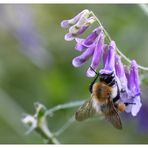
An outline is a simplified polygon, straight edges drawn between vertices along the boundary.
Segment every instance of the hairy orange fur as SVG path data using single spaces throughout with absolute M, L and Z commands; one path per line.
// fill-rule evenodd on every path
M 106 102 L 107 103 L 109 97 L 110 97 L 112 89 L 111 87 L 101 82 L 98 82 L 93 85 L 93 87 L 92 91 L 93 89 L 92 93 L 93 97 L 99 101 L 100 102 Z

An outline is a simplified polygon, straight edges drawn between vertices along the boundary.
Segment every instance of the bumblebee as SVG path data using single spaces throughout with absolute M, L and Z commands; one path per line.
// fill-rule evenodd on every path
M 116 81 L 114 72 L 113 72 L 109 74 L 105 74 L 97 73 L 94 71 L 97 74 L 96 77 L 91 84 L 89 88 L 89 90 L 91 94 L 91 99 L 87 101 L 76 111 L 75 116 L 76 120 L 78 121 L 82 121 L 88 118 L 92 117 L 97 114 L 103 114 L 108 121 L 116 128 L 118 129 L 122 129 L 122 123 L 119 114 L 119 112 L 124 112 L 126 108 L 127 105 L 132 103 L 124 103 L 119 101 L 120 97 L 120 91 L 118 87 L 118 85 Z M 98 78 L 99 76 L 100 81 L 98 82 L 96 82 Z

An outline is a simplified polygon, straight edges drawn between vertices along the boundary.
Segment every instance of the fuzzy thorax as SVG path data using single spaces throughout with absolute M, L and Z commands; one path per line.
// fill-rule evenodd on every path
M 92 94 L 95 99 L 101 103 L 102 102 L 103 103 L 107 103 L 107 102 L 111 95 L 112 89 L 111 87 L 101 82 L 98 82 L 93 85 Z

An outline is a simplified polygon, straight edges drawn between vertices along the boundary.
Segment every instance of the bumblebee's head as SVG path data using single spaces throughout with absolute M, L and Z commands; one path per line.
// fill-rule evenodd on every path
M 103 82 L 109 85 L 109 86 L 113 86 L 115 83 L 115 77 L 114 72 L 110 72 L 112 73 L 99 73 L 100 82 Z

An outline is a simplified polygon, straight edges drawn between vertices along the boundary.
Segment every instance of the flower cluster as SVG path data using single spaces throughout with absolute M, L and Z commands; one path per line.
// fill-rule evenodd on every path
M 120 92 L 120 101 L 124 102 L 124 103 L 128 102 L 130 103 L 127 107 L 125 111 L 128 113 L 130 113 L 134 116 L 136 116 L 140 109 L 142 105 L 140 99 L 140 83 L 138 73 L 138 66 L 135 60 L 132 60 L 131 63 L 129 70 L 128 67 L 122 63 L 121 58 L 117 53 L 116 50 L 116 46 L 115 41 L 110 41 L 110 43 L 109 44 L 105 43 L 105 39 L 104 30 L 102 26 L 100 26 L 96 28 L 85 38 L 81 38 L 79 37 L 92 23 L 96 21 L 96 19 L 89 10 L 84 10 L 81 12 L 73 18 L 69 20 L 65 20 L 61 22 L 61 27 L 69 29 L 69 33 L 65 35 L 65 40 L 70 41 L 75 39 L 76 43 L 75 49 L 81 53 L 79 56 L 75 57 L 72 61 L 73 66 L 76 67 L 80 67 L 90 58 L 92 58 L 90 66 L 85 74 L 89 77 L 93 77 L 97 74 L 95 72 L 102 61 L 103 67 L 99 72 L 99 73 L 104 74 L 108 74 L 114 72 L 115 76 Z
M 76 38 L 77 36 L 82 34 L 95 20 L 96 19 L 92 16 L 89 15 L 91 14 L 89 10 L 85 9 L 87 10 L 84 10 L 77 15 L 71 19 L 69 20 L 65 20 L 61 22 L 61 27 L 64 28 L 69 28 L 69 34 L 68 32 L 65 36 L 65 40 L 70 41 Z

